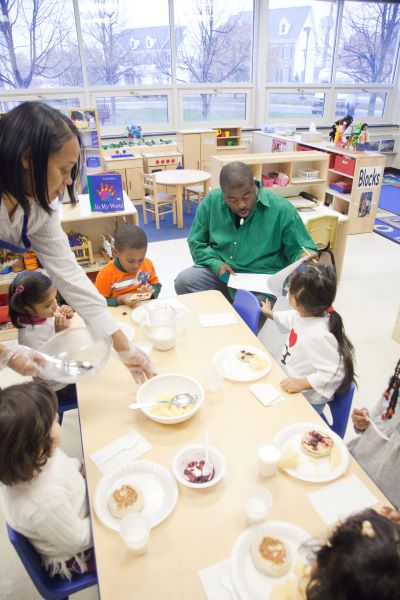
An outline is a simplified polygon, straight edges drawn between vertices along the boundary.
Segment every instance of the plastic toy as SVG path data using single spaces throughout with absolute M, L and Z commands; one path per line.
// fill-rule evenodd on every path
M 142 139 L 143 135 L 142 128 L 140 125 L 131 125 L 125 128 L 128 133 L 128 138 L 133 138 L 137 140 L 138 140 Z

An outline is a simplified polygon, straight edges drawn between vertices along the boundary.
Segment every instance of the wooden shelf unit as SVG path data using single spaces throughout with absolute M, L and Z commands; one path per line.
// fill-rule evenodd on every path
M 176 132 L 177 144 L 177 150 L 183 154 L 183 165 L 185 169 L 189 169 L 210 171 L 211 157 L 217 153 L 216 131 L 212 129 L 183 129 Z
M 216 150 L 217 154 L 223 153 L 232 154 L 230 153 L 240 154 L 246 152 L 247 146 L 241 144 L 241 127 L 227 127 L 219 129 L 221 128 L 216 129 L 217 138 L 216 136 L 217 147 Z

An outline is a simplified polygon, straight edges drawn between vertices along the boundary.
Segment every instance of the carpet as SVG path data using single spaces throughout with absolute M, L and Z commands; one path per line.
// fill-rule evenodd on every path
M 190 205 L 190 213 L 187 215 L 186 208 L 186 203 L 184 203 L 184 210 L 183 215 L 184 227 L 180 230 L 172 221 L 172 214 L 170 213 L 166 214 L 164 220 L 160 220 L 160 229 L 156 229 L 155 221 L 151 220 L 151 216 L 148 212 L 148 225 L 144 224 L 142 206 L 137 206 L 140 227 L 145 231 L 149 242 L 155 242 L 182 238 L 186 238 L 189 233 L 197 206 L 191 202 Z
M 400 244 L 400 177 L 393 175 L 389 175 L 384 177 L 384 185 L 382 185 L 374 227 L 374 232 L 396 243 Z

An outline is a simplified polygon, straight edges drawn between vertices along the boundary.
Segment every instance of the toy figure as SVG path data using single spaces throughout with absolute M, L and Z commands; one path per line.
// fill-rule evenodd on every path
M 127 127 L 126 128 L 126 129 L 128 133 L 128 138 L 133 138 L 138 140 L 142 140 L 143 134 L 142 129 L 140 125 L 132 125 Z
M 351 145 L 355 148 L 359 142 L 359 138 L 361 131 L 362 126 L 361 122 L 356 122 L 354 125 L 352 134 L 351 139 Z
M 358 143 L 361 144 L 367 143 L 369 140 L 368 124 L 367 123 L 363 123 L 361 126 L 361 131 L 360 135 L 358 139 Z

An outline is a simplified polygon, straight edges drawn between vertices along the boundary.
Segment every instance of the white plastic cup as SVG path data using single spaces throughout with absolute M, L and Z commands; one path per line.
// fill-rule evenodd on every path
M 257 453 L 258 462 L 259 468 L 259 472 L 262 477 L 270 477 L 276 474 L 279 462 L 281 458 L 281 452 L 279 448 L 275 445 L 271 444 L 264 444 L 258 448 Z
M 121 538 L 134 555 L 138 556 L 143 554 L 146 552 L 151 529 L 151 525 L 148 517 L 140 513 L 132 513 L 122 519 L 119 530 L 119 534 Z
M 243 496 L 244 508 L 247 524 L 252 525 L 263 522 L 265 519 L 269 509 L 272 504 L 272 497 L 269 491 L 261 486 L 251 486 L 245 491 Z
M 206 386 L 208 391 L 216 393 L 222 390 L 223 386 L 223 376 L 214 368 L 216 367 L 211 367 L 208 371 L 206 375 Z

